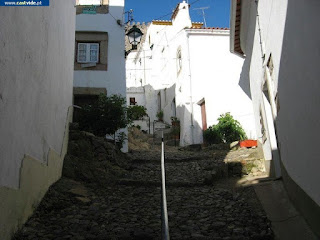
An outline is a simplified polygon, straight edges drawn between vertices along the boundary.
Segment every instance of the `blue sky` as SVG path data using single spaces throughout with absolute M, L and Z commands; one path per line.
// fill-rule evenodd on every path
M 125 0 L 125 10 L 133 9 L 133 16 L 135 22 L 149 22 L 153 20 L 162 17 L 161 20 L 170 20 L 171 15 L 172 11 L 178 3 L 182 2 L 182 0 Z M 207 27 L 229 27 L 230 0 L 189 0 L 189 4 L 191 4 L 190 11 L 191 18 L 193 22 L 203 22 L 202 10 L 193 10 L 197 8 L 210 7 L 207 9 L 203 11 L 205 11 Z

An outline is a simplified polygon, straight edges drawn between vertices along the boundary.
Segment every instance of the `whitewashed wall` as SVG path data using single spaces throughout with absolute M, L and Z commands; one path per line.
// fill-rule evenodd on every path
M 272 75 L 274 87 L 278 93 L 279 107 L 275 119 L 275 123 L 281 157 L 283 179 L 289 195 L 299 211 L 306 219 L 308 223 L 319 237 L 319 229 L 320 193 L 319 186 L 320 178 L 318 172 L 320 165 L 318 154 L 319 113 L 318 109 L 320 104 L 319 91 L 320 87 L 319 80 L 320 71 L 318 65 L 320 58 L 319 51 L 320 32 L 317 26 L 320 19 L 319 15 L 320 5 L 319 1 L 278 1 L 260 0 L 258 5 L 252 1 L 251 6 L 242 8 L 241 15 L 249 16 L 248 25 L 241 29 L 242 39 L 246 39 L 245 46 L 246 59 L 242 73 L 242 83 L 250 77 L 250 84 L 258 137 L 261 136 L 261 130 L 259 112 L 260 107 L 265 107 L 264 116 L 268 139 L 263 145 L 264 152 L 266 160 L 274 159 L 275 147 L 277 145 L 270 105 L 263 95 L 261 87 L 264 77 L 263 53 L 267 60 L 271 54 L 273 59 L 274 71 Z
M 145 76 L 144 74 L 146 70 L 144 66 L 144 61 L 143 56 L 141 59 L 140 55 L 144 53 L 141 52 L 137 52 L 139 51 L 132 50 L 128 55 L 126 58 L 126 83 L 127 87 L 139 87 L 143 86 L 143 84 L 142 80 L 144 80 Z
M 144 87 L 130 87 L 132 88 L 127 88 L 127 104 L 129 107 L 130 103 L 130 98 L 134 97 L 136 102 L 136 105 L 142 106 L 146 106 L 145 93 Z
M 124 26 L 119 25 L 116 20 L 120 19 L 123 23 L 124 0 L 109 0 L 109 14 L 79 14 L 76 18 L 76 31 L 107 32 L 108 34 L 108 71 L 98 71 L 96 70 L 92 71 L 88 70 L 74 71 L 74 87 L 83 87 L 106 88 L 109 96 L 113 94 L 119 94 L 126 98 L 125 58 L 124 53 L 125 46 L 124 43 L 125 34 L 124 36 Z M 122 150 L 126 152 L 128 147 L 126 142 Z
M 243 63 L 242 59 L 230 53 L 229 52 L 229 30 L 209 30 L 186 30 L 189 34 L 190 62 L 191 69 L 193 102 L 197 102 L 204 98 L 206 102 L 207 122 L 209 126 L 217 123 L 217 118 L 223 113 L 230 112 L 233 117 L 240 122 L 248 137 L 252 139 L 256 139 L 252 104 L 251 100 L 239 86 L 239 81 Z M 195 114 L 195 119 L 200 127 L 202 126 L 201 119 L 200 106 L 194 104 L 194 108 L 198 108 L 198 114 Z
M 0 87 L 0 169 L 0 185 L 9 187 L 18 188 L 21 163 L 25 153 L 42 163 L 46 163 L 49 147 L 59 153 L 62 147 L 65 127 L 67 120 L 68 109 L 72 104 L 72 89 L 75 27 L 75 1 L 50 0 L 50 7 L 0 7 Z
M 277 149 L 277 141 L 276 141 L 272 114 L 270 105 L 264 96 L 261 89 L 264 79 L 264 64 L 262 56 L 262 52 L 264 53 L 267 60 L 271 53 L 274 65 L 273 81 L 275 88 L 277 88 L 282 46 L 282 40 L 285 23 L 286 8 L 287 4 L 285 0 L 284 2 L 274 1 L 271 5 L 269 1 L 260 1 L 258 10 L 256 3 L 252 1 L 251 5 L 243 9 L 250 9 L 243 13 L 249 15 L 249 19 L 247 29 L 242 33 L 248 35 L 242 38 L 247 40 L 244 45 L 253 47 L 246 47 L 246 60 L 242 72 L 248 72 L 250 75 L 242 74 L 243 78 L 250 77 L 251 97 L 252 97 L 258 140 L 262 143 L 264 155 L 266 160 L 274 159 L 275 161 L 279 161 L 277 154 L 271 152 Z M 265 143 L 262 138 L 260 119 L 260 109 L 263 119 L 264 117 L 264 124 L 267 132 L 266 136 L 267 138 Z M 260 25 L 256 22 L 257 10 L 259 13 L 259 17 Z M 260 44 L 260 37 L 262 40 L 262 44 Z M 250 65 L 247 64 L 248 61 Z
M 320 102 L 320 84 L 319 79 L 320 73 L 320 69 L 318 65 L 320 60 L 320 31 L 317 26 L 320 20 L 319 12 L 320 8 L 320 2 L 316 1 L 300 1 L 294 0 L 288 2 L 286 20 L 284 31 L 283 42 L 280 65 L 278 87 L 280 103 L 280 110 L 276 121 L 281 149 L 281 159 L 288 173 L 295 182 L 320 206 L 320 190 L 319 186 L 320 178 L 319 172 L 320 166 L 318 147 L 320 127 L 320 114 L 319 110 Z
M 116 19 L 122 20 L 123 16 L 124 2 L 123 0 L 110 0 L 109 4 L 109 14 L 79 14 L 76 18 L 76 31 L 108 32 L 108 71 L 75 71 L 74 76 L 74 87 L 86 87 L 107 88 L 108 95 L 113 94 L 120 94 L 124 96 L 126 91 L 125 72 L 124 45 L 124 27 L 117 24 Z M 119 39 L 123 39 L 120 42 Z
M 170 123 L 170 118 L 175 114 L 172 110 L 172 102 L 175 98 L 176 106 L 176 116 L 181 120 L 181 145 L 185 145 L 197 143 L 202 143 L 202 127 L 201 110 L 197 102 L 204 98 L 206 102 L 207 118 L 208 126 L 217 123 L 217 119 L 222 113 L 230 112 L 241 123 L 249 137 L 255 139 L 256 137 L 252 106 L 251 101 L 238 85 L 243 61 L 229 52 L 229 32 L 224 30 L 222 35 L 219 35 L 216 30 L 206 30 L 188 29 L 192 26 L 189 14 L 188 4 L 184 2 L 180 4 L 179 11 L 171 25 L 164 23 L 164 25 L 155 24 L 151 24 L 148 29 L 146 39 L 143 50 L 148 56 L 145 60 L 145 66 L 143 60 L 141 67 L 138 56 L 136 59 L 136 69 L 147 69 L 148 76 L 146 92 L 146 105 L 150 116 L 153 121 L 158 110 L 158 92 L 161 96 L 161 108 L 164 112 L 164 121 Z M 177 55 L 178 49 L 181 49 L 182 59 L 182 68 L 178 74 Z M 141 71 L 131 75 L 141 77 Z M 137 55 L 142 57 L 142 51 Z M 193 118 L 191 118 L 191 112 L 193 112 Z M 153 45 L 152 51 L 149 47 Z

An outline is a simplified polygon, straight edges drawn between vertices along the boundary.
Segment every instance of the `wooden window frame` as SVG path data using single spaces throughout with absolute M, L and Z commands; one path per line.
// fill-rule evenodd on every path
M 132 106 L 136 105 L 137 102 L 135 101 L 135 97 L 130 97 L 129 100 L 130 106 Z

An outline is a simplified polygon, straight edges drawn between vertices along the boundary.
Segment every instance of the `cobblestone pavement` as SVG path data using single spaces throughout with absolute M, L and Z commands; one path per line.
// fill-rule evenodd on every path
M 158 152 L 137 152 L 131 154 L 133 160 L 131 168 L 126 177 L 117 183 L 104 186 L 92 183 L 86 183 L 63 178 L 50 189 L 34 214 L 14 239 L 73 239 L 77 240 L 92 239 L 161 239 L 160 176 L 160 156 Z M 239 239 L 273 239 L 270 223 L 266 217 L 258 201 L 254 191 L 251 187 L 241 188 L 235 188 L 231 179 L 225 179 L 219 158 L 212 158 L 206 153 L 169 152 L 166 157 L 166 171 L 168 184 L 167 193 L 170 234 L 171 239 L 211 239 L 216 240 Z M 207 181 L 208 176 L 215 176 L 213 183 Z M 216 174 L 221 170 L 222 174 Z

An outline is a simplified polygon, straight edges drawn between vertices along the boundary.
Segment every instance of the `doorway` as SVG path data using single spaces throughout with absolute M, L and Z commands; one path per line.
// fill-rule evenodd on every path
M 201 109 L 202 125 L 202 129 L 203 131 L 207 130 L 207 124 L 206 109 L 205 100 L 203 99 L 197 103 L 200 105 Z
M 158 110 L 157 112 L 160 112 L 161 110 L 161 93 L 160 92 L 157 94 L 157 98 Z

